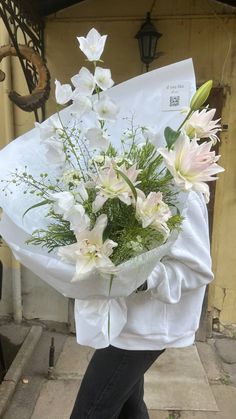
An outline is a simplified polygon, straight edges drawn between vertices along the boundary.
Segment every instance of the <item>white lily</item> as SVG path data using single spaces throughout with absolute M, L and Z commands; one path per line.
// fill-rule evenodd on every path
M 77 234 L 81 233 L 82 231 L 87 229 L 90 225 L 90 220 L 88 216 L 85 212 L 85 211 L 84 207 L 80 204 L 76 204 L 71 207 L 66 213 L 64 217 L 63 218 L 69 221 L 71 230 L 72 230 Z
M 77 89 L 78 93 L 83 95 L 88 96 L 92 95 L 93 92 L 95 87 L 95 82 L 94 77 L 90 71 L 86 68 L 82 67 L 78 74 L 73 76 L 71 79 L 71 81 L 76 89 Z
M 70 111 L 72 115 L 74 115 L 79 118 L 86 113 L 91 111 L 92 109 L 92 103 L 90 98 L 84 95 L 80 95 L 78 94 L 73 96 L 73 103 L 70 108 Z M 75 93 L 76 91 L 72 92 Z
M 108 140 L 108 136 L 106 134 L 102 129 L 98 128 L 90 128 L 87 132 L 85 136 L 86 136 L 86 138 L 89 142 L 90 147 L 94 149 L 100 149 L 106 151 L 109 144 Z
M 165 164 L 173 176 L 176 183 L 182 190 L 194 190 L 204 193 L 207 203 L 209 199 L 209 187 L 206 182 L 209 182 L 218 178 L 214 174 L 224 171 L 224 169 L 216 163 L 220 156 L 215 156 L 215 151 L 211 151 L 212 142 L 210 141 L 199 144 L 196 139 L 190 140 L 187 135 L 181 134 L 175 143 L 172 149 L 163 148 L 158 150 L 161 155 L 163 156 Z
M 86 37 L 77 37 L 81 51 L 84 53 L 89 61 L 98 61 L 100 58 L 103 52 L 107 36 L 108 35 L 105 35 L 101 36 L 98 31 L 94 28 L 92 28 L 89 32 Z
M 55 93 L 56 102 L 61 105 L 63 105 L 70 101 L 72 96 L 72 89 L 71 85 L 67 84 L 63 84 L 63 85 L 57 80 L 55 80 L 55 86 L 56 84 Z
M 79 280 L 83 279 L 83 275 L 93 271 L 95 269 L 103 273 L 113 273 L 117 270 L 109 257 L 113 253 L 113 248 L 117 246 L 117 243 L 108 239 L 103 243 L 103 233 L 107 225 L 107 216 L 104 213 L 97 218 L 95 226 L 92 230 L 85 230 L 77 235 L 77 242 L 71 245 L 60 247 L 58 253 L 62 260 L 68 262 L 68 261 L 76 264 L 74 275 L 71 282 L 75 282 Z
M 50 199 L 54 201 L 53 210 L 54 208 L 55 213 L 62 215 L 63 219 L 69 221 L 71 229 L 76 233 L 80 232 L 84 230 L 90 226 L 90 220 L 88 216 L 85 212 L 84 207 L 79 203 L 75 204 L 75 197 L 80 198 L 80 202 L 83 202 L 83 197 L 77 191 L 77 195 L 72 193 L 68 191 L 53 193 L 49 193 Z
M 55 201 L 54 202 L 53 208 L 55 212 L 56 213 L 62 215 L 65 220 L 67 215 L 74 205 L 74 197 L 72 193 L 68 191 L 62 191 L 64 192 L 48 193 L 48 194 L 51 200 Z
M 201 111 L 195 111 L 191 116 L 186 122 L 183 127 L 183 131 L 187 134 L 190 139 L 197 137 L 198 139 L 203 138 L 209 138 L 215 143 L 218 139 L 217 132 L 221 131 L 221 125 L 218 123 L 220 119 L 218 119 L 213 121 L 214 114 L 215 116 L 216 109 L 207 110 L 209 109 L 204 109 Z
M 98 119 L 101 120 L 115 121 L 119 110 L 118 106 L 107 96 L 105 94 L 104 96 L 94 104 L 94 109 L 98 116 Z
M 162 201 L 162 192 L 150 192 L 146 198 L 145 194 L 140 190 L 138 190 L 138 195 L 136 205 L 136 218 L 142 223 L 142 227 L 145 228 L 150 227 L 162 233 L 164 237 L 164 240 L 166 240 L 170 233 L 167 223 L 168 220 L 172 215 L 168 205 Z
M 138 184 L 137 177 L 140 171 L 136 169 L 136 164 L 127 169 L 126 169 L 125 165 L 118 167 L 116 166 L 115 162 L 111 162 L 109 167 L 101 167 L 95 179 L 96 189 L 98 189 L 98 193 L 93 204 L 93 211 L 96 212 L 101 208 L 108 199 L 118 198 L 127 205 L 131 205 L 133 197 L 132 191 L 130 187 L 123 177 L 117 173 L 116 168 L 120 170 L 130 181 L 134 186 Z
M 100 67 L 96 67 L 94 75 L 94 78 L 96 83 L 102 90 L 106 90 L 111 87 L 113 86 L 114 82 L 111 77 L 111 73 L 110 69 L 105 69 Z

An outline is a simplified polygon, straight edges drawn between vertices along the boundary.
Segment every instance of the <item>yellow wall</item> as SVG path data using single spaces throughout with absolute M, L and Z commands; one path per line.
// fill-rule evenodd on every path
M 223 123 L 228 123 L 230 129 L 222 134 L 220 152 L 222 156 L 221 163 L 226 169 L 225 173 L 220 175 L 220 179 L 217 183 L 214 225 L 212 249 L 214 271 L 216 279 L 210 290 L 209 306 L 215 308 L 215 315 L 219 317 L 220 322 L 229 324 L 236 323 L 236 282 L 235 261 L 236 239 L 236 167 L 235 163 L 236 151 L 236 121 L 235 117 L 236 101 L 236 53 L 236 9 L 221 5 L 210 0 L 158 0 L 153 11 L 153 20 L 157 28 L 163 35 L 158 44 L 158 50 L 165 53 L 151 65 L 151 70 L 189 57 L 193 58 L 198 84 L 212 77 L 215 86 L 226 86 L 227 96 L 222 118 Z M 106 0 L 87 0 L 79 4 L 51 16 L 46 20 L 45 41 L 47 62 L 51 74 L 53 91 L 55 77 L 62 82 L 69 82 L 71 76 L 78 72 L 82 65 L 86 65 L 83 54 L 79 50 L 76 35 L 84 36 L 93 25 L 103 34 L 109 35 L 105 52 L 103 58 L 107 67 L 111 68 L 114 79 L 117 83 L 139 74 L 145 70 L 140 62 L 137 41 L 134 37 L 153 1 L 129 0 L 110 1 Z M 30 115 L 15 108 L 14 113 L 16 134 L 26 131 L 33 123 Z M 52 94 L 47 104 L 47 116 L 55 112 L 55 102 Z M 21 77 L 14 68 L 13 83 L 19 90 L 22 85 Z M 0 84 L 0 96 L 5 88 Z M 0 126 L 1 137 L 4 128 Z

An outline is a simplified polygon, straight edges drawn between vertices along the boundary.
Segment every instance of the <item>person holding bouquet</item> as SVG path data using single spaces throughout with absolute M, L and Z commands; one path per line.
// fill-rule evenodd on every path
M 77 342 L 96 349 L 84 376 L 71 414 L 70 419 L 148 419 L 148 412 L 144 400 L 144 374 L 167 348 L 182 348 L 193 344 L 198 326 L 206 287 L 213 279 L 209 242 L 207 204 L 209 200 L 209 182 L 216 179 L 215 174 L 224 170 L 217 163 L 219 158 L 211 148 L 218 140 L 217 133 L 220 129 L 219 120 L 213 120 L 216 111 L 203 106 L 211 90 L 212 81 L 207 82 L 194 94 L 178 129 L 167 127 L 160 136 L 143 124 L 136 124 L 135 118 L 122 118 L 121 125 L 128 124 L 118 140 L 116 120 L 120 109 L 113 99 L 126 89 L 112 88 L 111 97 L 106 93 L 113 85 L 110 69 L 101 67 L 101 57 L 106 39 L 93 28 L 86 37 L 78 37 L 80 48 L 94 68 L 92 72 L 84 67 L 70 80 L 73 86 L 55 81 L 57 106 L 71 105 L 41 124 L 36 124 L 36 130 L 31 134 L 32 148 L 22 137 L 2 151 L 2 171 L 6 177 L 1 197 L 4 215 L 0 223 L 0 232 L 22 262 L 64 295 L 75 299 L 75 317 Z M 3 165 L 12 157 L 19 158 L 18 167 L 9 175 L 9 167 Z M 19 209 L 23 201 L 24 210 L 18 216 L 13 205 L 12 194 L 18 194 Z M 149 108 L 146 113 L 143 104 L 138 102 L 144 114 L 155 121 L 155 109 Z M 32 160 L 31 149 L 38 156 Z M 29 194 L 27 200 L 21 199 Z M 140 90 L 137 95 L 140 101 Z
M 150 367 L 164 352 L 168 348 L 180 348 L 194 344 L 195 333 L 199 325 L 202 305 L 206 287 L 213 279 L 209 241 L 207 203 L 209 196 L 209 188 L 205 182 L 214 179 L 212 175 L 222 170 L 216 163 L 218 159 L 210 149 L 217 138 L 216 134 L 219 129 L 218 121 L 212 121 L 215 111 L 206 109 L 199 110 L 209 93 L 209 84 L 206 83 L 194 96 L 179 135 L 173 144 L 168 144 L 168 131 L 166 137 L 168 147 L 158 150 L 165 162 L 167 168 L 180 188 L 189 192 L 184 206 L 182 223 L 176 239 L 157 263 L 138 289 L 126 298 L 127 320 L 123 329 L 109 346 L 96 350 L 89 364 L 81 384 L 70 419 L 148 419 L 149 415 L 144 400 L 144 374 Z M 142 193 L 138 193 L 136 216 L 144 225 L 148 223 L 161 231 L 166 240 L 169 233 L 167 220 L 172 216 L 160 197 L 151 194 L 149 201 Z M 198 139 L 208 137 L 210 141 L 199 146 Z M 83 50 L 84 38 L 79 38 L 81 50 Z M 139 244 L 137 239 L 134 246 Z

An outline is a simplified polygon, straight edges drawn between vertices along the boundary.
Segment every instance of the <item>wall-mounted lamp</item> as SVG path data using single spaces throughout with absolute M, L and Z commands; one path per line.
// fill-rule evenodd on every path
M 140 29 L 134 38 L 138 39 L 139 44 L 140 56 L 141 60 L 145 65 L 146 63 L 146 71 L 148 71 L 150 63 L 155 59 L 162 55 L 164 53 L 156 53 L 157 43 L 158 39 L 163 35 L 157 31 L 154 25 L 151 21 L 150 12 L 147 14 L 145 22 L 142 25 Z

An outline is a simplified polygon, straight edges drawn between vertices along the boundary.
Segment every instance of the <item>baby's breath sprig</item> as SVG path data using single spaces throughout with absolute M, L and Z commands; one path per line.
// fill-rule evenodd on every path
M 10 185 L 14 185 L 15 187 L 23 185 L 25 188 L 23 192 L 25 194 L 29 193 L 41 197 L 48 198 L 48 192 L 54 192 L 61 191 L 60 183 L 60 179 L 54 179 L 54 183 L 50 180 L 47 173 L 42 173 L 39 175 L 39 179 L 35 179 L 32 174 L 27 172 L 27 166 L 25 166 L 24 171 L 20 171 L 16 168 L 9 179 L 5 180 L 2 179 L 1 182 L 5 185 L 2 190 L 7 196 L 7 193 L 13 194 L 12 189 L 9 189 Z

